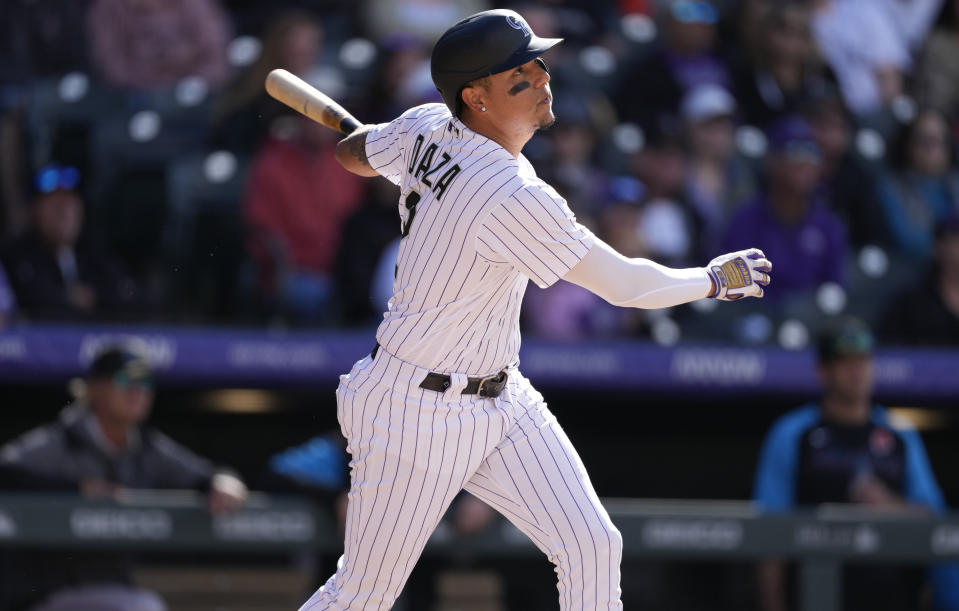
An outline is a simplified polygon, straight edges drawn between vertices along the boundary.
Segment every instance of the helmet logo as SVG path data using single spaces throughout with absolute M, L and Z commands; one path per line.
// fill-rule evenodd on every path
M 531 36 L 531 31 L 529 27 L 525 21 L 521 18 L 517 16 L 512 15 L 508 15 L 506 18 L 509 25 L 515 29 L 521 30 L 525 36 Z

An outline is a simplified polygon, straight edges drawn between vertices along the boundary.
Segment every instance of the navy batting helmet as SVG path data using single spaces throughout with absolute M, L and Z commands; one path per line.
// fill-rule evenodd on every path
M 452 25 L 438 40 L 433 49 L 431 59 L 431 70 L 432 78 L 444 101 L 454 115 L 458 116 L 462 106 L 460 92 L 465 85 L 474 80 L 511 69 L 529 62 L 563 40 L 559 38 L 541 38 L 536 36 L 523 18 L 516 12 L 504 9 L 482 11 Z

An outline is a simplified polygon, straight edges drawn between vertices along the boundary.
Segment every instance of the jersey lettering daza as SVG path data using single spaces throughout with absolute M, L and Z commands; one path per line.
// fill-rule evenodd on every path
M 447 168 L 451 158 L 447 152 L 442 152 L 437 160 L 436 155 L 438 148 L 436 144 L 432 143 L 421 151 L 424 141 L 424 137 L 421 133 L 416 138 L 413 148 L 408 170 L 415 178 L 434 191 L 436 201 L 440 200 L 443 193 L 460 171 L 459 164 L 454 164 Z M 445 168 L 445 170 L 437 180 L 436 175 Z

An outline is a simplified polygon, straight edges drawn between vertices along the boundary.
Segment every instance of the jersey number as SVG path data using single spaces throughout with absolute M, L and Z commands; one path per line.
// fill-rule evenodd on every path
M 405 222 L 402 226 L 402 237 L 408 236 L 416 211 L 416 207 L 420 199 L 420 196 L 417 192 L 413 191 L 406 197 L 405 206 L 408 210 L 408 214 Z

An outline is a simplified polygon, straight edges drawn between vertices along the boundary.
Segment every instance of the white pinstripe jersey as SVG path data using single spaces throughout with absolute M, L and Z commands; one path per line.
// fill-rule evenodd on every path
M 366 135 L 366 151 L 371 167 L 400 187 L 401 244 L 399 249 L 393 295 L 376 335 L 379 345 L 398 358 L 436 372 L 486 376 L 518 361 L 520 306 L 529 278 L 544 288 L 554 283 L 583 258 L 593 243 L 593 234 L 579 223 L 559 193 L 537 177 L 526 157 L 515 158 L 497 143 L 469 129 L 442 104 L 428 104 L 412 108 L 393 121 L 375 126 Z

